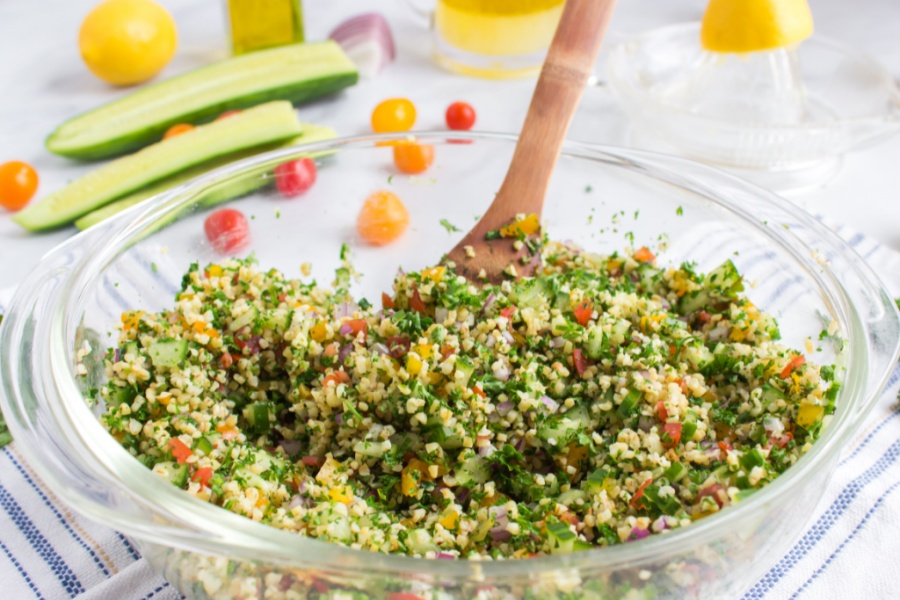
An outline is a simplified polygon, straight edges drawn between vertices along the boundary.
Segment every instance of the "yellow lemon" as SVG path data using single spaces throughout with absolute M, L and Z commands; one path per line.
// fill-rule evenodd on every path
M 177 46 L 177 33 L 174 21 L 166 9 L 151 0 L 107 0 L 94 8 L 87 16 L 82 24 L 79 35 L 79 46 L 83 60 L 93 74 L 107 82 L 116 85 L 130 85 L 148 80 L 162 70 L 171 59 Z
M 717 52 L 744 53 L 784 47 L 801 42 L 813 33 L 813 19 L 807 0 L 710 0 L 703 18 L 701 28 L 701 45 L 707 50 Z

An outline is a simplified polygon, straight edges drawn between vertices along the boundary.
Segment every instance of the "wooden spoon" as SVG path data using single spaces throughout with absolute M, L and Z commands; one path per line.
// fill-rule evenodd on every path
M 533 245 L 515 244 L 516 237 L 497 237 L 499 230 L 513 222 L 517 214 L 535 215 L 539 222 L 548 185 L 568 129 L 589 77 L 616 0 L 567 0 L 557 29 L 545 61 L 508 171 L 500 189 L 487 211 L 471 231 L 446 256 L 457 272 L 476 283 L 499 283 L 503 280 L 533 274 L 539 263 L 540 251 Z M 539 240 L 539 231 L 529 237 Z

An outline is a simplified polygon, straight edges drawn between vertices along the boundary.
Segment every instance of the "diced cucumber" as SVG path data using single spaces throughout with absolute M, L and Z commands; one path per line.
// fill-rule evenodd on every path
M 139 345 L 135 342 L 130 342 L 125 345 L 125 351 L 123 355 L 130 355 L 136 358 L 139 357 Z
M 173 485 L 183 488 L 186 486 L 189 472 L 189 468 L 187 464 L 180 464 L 173 461 L 166 461 L 155 464 L 153 471 L 162 475 L 168 479 Z
M 187 340 L 164 339 L 153 343 L 148 347 L 148 351 L 152 364 L 157 368 L 173 368 L 179 366 L 186 358 L 189 348 Z
M 546 525 L 551 554 L 564 554 L 571 553 L 576 550 L 575 545 L 578 540 L 577 535 L 564 523 L 558 522 L 556 523 L 550 523 Z
M 778 388 L 774 385 L 768 382 L 764 382 L 761 387 L 762 392 L 761 393 L 760 400 L 764 407 L 780 400 L 786 400 L 787 396 Z
M 609 477 L 609 470 L 604 468 L 597 469 L 590 473 L 583 485 L 584 488 L 592 493 L 598 493 L 604 489 L 606 482 Z
M 194 446 L 194 449 L 199 451 L 206 455 L 208 455 L 212 452 L 214 447 L 211 441 L 205 436 L 200 436 L 202 437 L 198 438 Z
M 204 123 L 231 109 L 245 109 L 261 103 L 280 100 L 298 103 L 327 95 L 356 83 L 358 74 L 355 66 L 335 42 L 326 41 L 317 43 L 297 44 L 231 58 L 142 88 L 120 99 L 73 118 L 64 123 L 48 137 L 46 144 L 49 151 L 65 156 L 81 159 L 101 159 L 129 152 L 159 140 L 169 127 L 178 123 Z
M 670 483 L 674 483 L 678 481 L 687 474 L 687 470 L 681 462 L 673 462 L 666 470 L 663 475 Z
M 427 552 L 440 550 L 434 542 L 430 533 L 424 529 L 419 528 L 409 531 L 407 540 L 407 544 L 409 548 L 413 553 L 424 556 Z
M 642 391 L 635 389 L 631 389 L 623 399 L 617 410 L 618 414 L 624 419 L 630 418 L 635 414 L 638 403 L 642 397 Z
M 232 332 L 237 331 L 245 327 L 251 326 L 259 316 L 259 310 L 251 304 L 246 311 L 236 318 L 232 320 L 228 328 Z
M 187 133 L 158 142 L 131 155 L 120 158 L 104 165 L 15 214 L 13 220 L 25 228 L 34 231 L 47 229 L 68 223 L 85 214 L 127 194 L 195 165 L 248 148 L 297 136 L 301 133 L 301 126 L 293 107 L 287 102 L 272 102 L 246 110 L 235 116 L 199 127 Z
M 613 323 L 610 335 L 608 337 L 609 344 L 615 346 L 621 345 L 625 340 L 626 335 L 631 326 L 630 321 L 623 319 L 618 319 Z
M 242 414 L 249 424 L 253 432 L 259 434 L 267 433 L 271 427 L 270 415 L 271 411 L 268 403 L 264 402 L 253 402 L 243 409 Z
M 732 299 L 736 297 L 738 293 L 744 290 L 742 278 L 736 267 L 730 259 L 726 259 L 723 263 L 708 273 L 704 281 L 704 286 L 713 291 L 718 295 L 728 299 Z
M 681 441 L 686 442 L 691 441 L 697 429 L 697 421 L 698 417 L 697 413 L 689 409 L 686 414 L 685 419 L 682 423 L 682 430 Z
M 286 331 L 290 326 L 293 316 L 293 310 L 281 309 L 275 309 L 267 311 L 263 316 L 261 323 L 263 328 L 280 333 Z
M 763 466 L 765 463 L 765 458 L 758 448 L 753 448 L 741 456 L 739 460 L 744 469 L 748 472 L 757 466 Z
M 383 456 L 385 452 L 384 445 L 380 442 L 364 441 L 360 441 L 355 444 L 353 449 L 356 453 L 375 458 L 379 458 Z
M 537 429 L 537 437 L 557 449 L 563 447 L 566 441 L 581 433 L 586 433 L 590 425 L 590 416 L 586 408 L 580 407 L 575 407 L 563 415 L 549 418 Z
M 269 150 L 332 139 L 337 135 L 333 128 L 305 123 L 301 123 L 302 135 L 285 141 L 261 145 L 211 160 L 151 184 L 87 214 L 75 221 L 75 226 L 80 230 L 84 230 L 143 201 L 166 191 L 222 166 Z M 227 185 L 210 191 L 197 200 L 198 204 L 208 207 L 234 199 L 264 187 L 272 181 L 268 176 L 245 176 L 233 181 L 229 181 Z M 322 156 L 326 153 L 310 153 L 310 157 Z
M 455 365 L 456 367 L 456 373 L 454 378 L 457 383 L 463 387 L 468 387 L 471 378 L 474 372 L 474 363 L 463 357 L 459 357 L 456 361 Z
M 455 471 L 455 477 L 458 483 L 462 485 L 466 485 L 471 482 L 478 483 L 485 483 L 490 477 L 490 469 L 485 458 L 474 456 L 465 460 Z
M 112 395 L 110 399 L 110 406 L 117 406 L 123 404 L 127 404 L 129 405 L 133 402 L 137 395 L 137 390 L 132 386 L 127 386 L 123 387 L 118 387 Z
M 587 495 L 583 490 L 577 489 L 571 489 L 559 495 L 557 502 L 560 504 L 570 507 L 577 506 L 577 500 L 587 501 Z
M 538 308 L 547 303 L 544 287 L 539 279 L 526 279 L 515 283 L 511 300 L 520 308 L 530 307 L 533 308 Z
M 705 289 L 689 291 L 682 297 L 679 303 L 679 309 L 682 314 L 687 315 L 703 308 L 709 304 L 710 300 L 709 294 Z
M 704 345 L 696 345 L 690 344 L 683 348 L 682 354 L 695 369 L 701 369 L 711 363 L 713 359 L 713 356 L 709 349 Z
M 588 338 L 585 347 L 586 352 L 589 358 L 596 360 L 601 358 L 606 342 L 606 336 L 601 327 L 595 325 L 590 328 L 588 332 Z

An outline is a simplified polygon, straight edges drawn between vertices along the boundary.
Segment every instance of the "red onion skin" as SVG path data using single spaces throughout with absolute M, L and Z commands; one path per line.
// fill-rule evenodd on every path
M 370 28 L 376 29 L 380 29 L 386 33 L 383 39 L 386 54 L 390 60 L 394 60 L 396 55 L 396 51 L 394 42 L 389 25 L 383 15 L 374 12 L 361 14 L 351 18 L 341 23 L 330 33 L 328 37 L 340 43 L 341 38 L 350 38 L 362 31 L 364 31 Z

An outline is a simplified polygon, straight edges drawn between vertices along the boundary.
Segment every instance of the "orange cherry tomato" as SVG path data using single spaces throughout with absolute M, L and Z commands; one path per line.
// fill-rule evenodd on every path
M 574 314 L 578 323 L 583 326 L 587 325 L 591 318 L 593 310 L 591 303 L 587 301 L 583 301 L 574 309 Z
M 188 132 L 194 130 L 195 128 L 193 125 L 185 123 L 181 123 L 172 126 L 167 130 L 162 139 L 169 139 Z
M 26 163 L 19 161 L 10 161 L 0 165 L 0 205 L 10 211 L 18 211 L 26 205 L 34 195 L 39 184 L 39 178 L 35 169 Z
M 388 244 L 401 236 L 409 225 L 409 214 L 402 202 L 394 193 L 387 191 L 378 191 L 369 196 L 365 201 L 356 221 L 357 231 L 364 240 L 371 245 L 380 246 Z
M 635 251 L 634 256 L 635 260 L 641 262 L 648 263 L 654 261 L 656 257 L 647 247 L 642 247 Z
M 371 116 L 371 123 L 372 129 L 375 133 L 398 132 L 407 131 L 411 129 L 416 119 L 416 109 L 414 104 L 406 98 L 392 98 L 378 103 Z
M 419 144 L 412 142 L 393 145 L 393 155 L 395 165 L 399 171 L 408 174 L 418 174 L 427 170 L 434 163 L 434 146 L 426 144 Z

